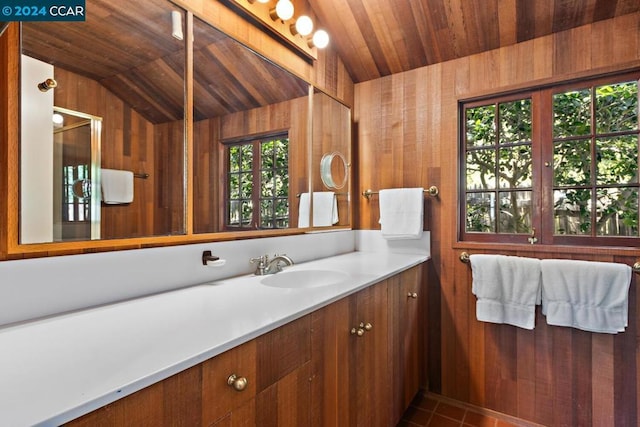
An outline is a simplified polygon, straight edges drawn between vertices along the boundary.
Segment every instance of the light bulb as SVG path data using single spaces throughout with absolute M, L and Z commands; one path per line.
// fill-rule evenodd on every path
M 284 21 L 288 20 L 292 18 L 294 13 L 294 7 L 293 3 L 289 0 L 278 0 L 276 5 L 275 10 L 277 17 Z
M 329 37 L 328 33 L 324 30 L 320 29 L 315 32 L 312 39 L 313 45 L 320 49 L 322 49 L 328 46 L 329 41 Z
M 304 37 L 308 36 L 313 30 L 313 22 L 310 17 L 306 16 L 307 15 L 302 15 L 296 20 L 295 24 L 292 29 L 292 34 L 299 34 Z
M 52 122 L 53 120 L 54 125 L 62 125 L 64 122 L 64 118 L 61 114 L 57 113 L 54 113 L 52 117 Z

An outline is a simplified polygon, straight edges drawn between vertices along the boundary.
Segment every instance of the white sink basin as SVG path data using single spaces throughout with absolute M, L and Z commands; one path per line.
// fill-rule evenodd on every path
M 332 270 L 321 270 L 313 269 L 311 270 L 301 270 L 285 271 L 271 275 L 262 279 L 261 284 L 268 286 L 282 288 L 312 288 L 335 285 L 345 282 L 349 277 L 348 273 Z

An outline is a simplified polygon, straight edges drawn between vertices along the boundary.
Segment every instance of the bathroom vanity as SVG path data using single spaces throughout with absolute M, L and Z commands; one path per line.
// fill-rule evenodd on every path
M 421 371 L 424 367 L 425 278 L 423 271 L 428 255 L 355 251 L 297 264 L 271 276 L 244 275 L 11 326 L 0 331 L 2 347 L 10 350 L 1 355 L 3 383 L 0 387 L 0 419 L 9 425 L 158 425 L 173 420 L 185 425 L 225 425 L 235 419 L 256 421 L 258 425 L 395 425 L 421 384 Z M 312 280 L 303 280 L 306 271 Z M 287 277 L 301 278 L 296 283 Z M 328 282 L 317 279 L 326 275 Z
M 425 293 L 422 281 L 422 265 L 418 265 L 338 300 L 173 376 L 89 414 L 68 424 L 72 426 L 117 425 L 122 420 L 135 425 L 160 425 L 169 420 L 179 420 L 186 425 L 203 425 L 212 426 L 237 424 L 309 426 L 313 425 L 350 426 L 395 425 L 419 388 L 422 347 L 423 343 L 419 334 Z

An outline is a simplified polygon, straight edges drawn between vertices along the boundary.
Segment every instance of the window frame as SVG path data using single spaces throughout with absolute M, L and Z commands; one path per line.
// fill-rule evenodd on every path
M 637 237 L 625 236 L 597 236 L 594 224 L 594 214 L 590 218 L 592 231 L 590 235 L 554 235 L 553 164 L 554 145 L 553 128 L 553 95 L 573 90 L 632 81 L 637 81 L 640 88 L 640 69 L 635 71 L 598 76 L 524 89 L 512 92 L 458 101 L 458 241 L 462 243 L 531 244 L 529 238 L 535 237 L 535 244 L 572 246 L 635 247 L 640 246 L 640 233 Z M 467 158 L 466 109 L 531 97 L 531 111 L 532 129 L 531 142 L 532 164 L 532 194 L 531 201 L 532 213 L 531 224 L 533 235 L 526 234 L 466 231 L 466 200 L 467 196 L 466 169 Z M 594 127 L 588 137 L 589 141 L 596 140 L 599 135 Z M 631 186 L 640 191 L 640 176 Z M 590 106 L 592 119 L 594 116 L 595 103 L 593 99 Z M 589 188 L 599 188 L 608 186 L 592 183 Z M 640 147 L 640 129 L 629 133 L 638 135 Z M 594 144 L 591 142 L 591 159 L 594 158 Z M 497 186 L 492 191 L 499 193 L 501 187 Z M 640 148 L 637 160 L 640 168 Z M 593 160 L 591 170 L 595 168 Z M 496 113 L 496 128 L 498 118 Z
M 275 230 L 291 228 L 291 209 L 289 209 L 288 218 L 288 226 L 284 228 L 280 227 L 274 227 L 266 228 L 261 226 L 261 174 L 263 170 L 261 167 L 262 162 L 261 143 L 285 138 L 287 141 L 287 159 L 290 159 L 290 140 L 287 129 L 279 131 L 226 140 L 222 141 L 224 156 L 224 172 L 223 197 L 224 209 L 222 229 L 226 231 L 269 230 Z M 252 203 L 252 218 L 249 226 L 238 225 L 238 226 L 230 224 L 230 200 L 229 177 L 231 173 L 230 156 L 230 148 L 236 146 L 242 145 L 252 145 L 252 191 L 250 199 Z M 289 161 L 287 161 L 287 176 L 290 177 L 290 168 Z M 289 191 L 286 198 L 290 201 L 290 180 L 289 182 Z M 274 166 L 273 170 L 279 169 Z

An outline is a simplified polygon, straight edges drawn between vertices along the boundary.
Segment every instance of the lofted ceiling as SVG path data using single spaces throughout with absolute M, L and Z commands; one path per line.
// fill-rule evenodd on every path
M 171 10 L 176 8 L 167 0 L 137 0 L 134 8 L 122 1 L 102 0 L 87 0 L 87 22 L 26 22 L 22 28 L 22 47 L 25 54 L 97 81 L 154 124 L 183 119 L 185 43 L 171 37 Z M 261 57 L 234 40 L 196 18 L 194 24 L 194 120 L 200 120 L 264 106 L 308 95 L 308 84 Z
M 640 11 L 640 0 L 308 0 L 314 12 L 330 34 L 332 44 L 338 52 L 355 82 L 361 82 L 505 46 L 617 16 Z
M 297 0 L 296 4 L 305 1 L 330 35 L 332 48 L 338 52 L 354 82 L 361 82 L 513 44 L 597 21 L 640 11 L 640 0 Z M 154 124 L 183 118 L 184 58 L 183 42 L 171 38 L 171 11 L 174 7 L 169 0 L 137 0 L 134 8 L 124 2 L 108 0 L 87 0 L 87 22 L 56 23 L 52 22 L 23 23 L 23 50 L 26 54 L 98 81 Z M 214 29 L 196 19 L 194 31 L 194 118 L 198 120 L 263 106 L 306 95 L 307 84 Z

